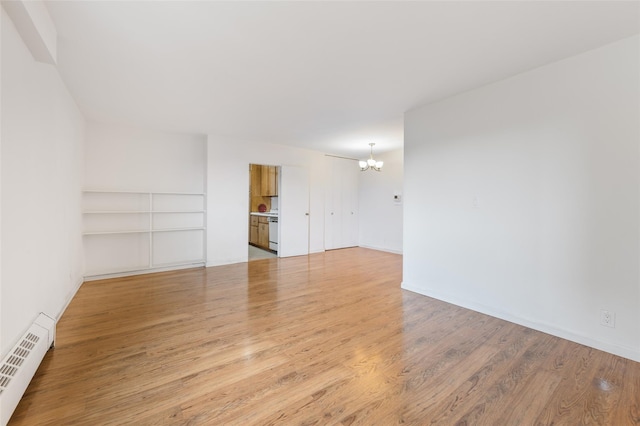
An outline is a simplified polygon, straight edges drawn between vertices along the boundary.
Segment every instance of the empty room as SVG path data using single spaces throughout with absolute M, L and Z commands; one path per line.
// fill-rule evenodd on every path
M 640 425 L 640 1 L 79 1 L 3 0 L 1 9 L 0 194 L 0 425 L 560 425 Z

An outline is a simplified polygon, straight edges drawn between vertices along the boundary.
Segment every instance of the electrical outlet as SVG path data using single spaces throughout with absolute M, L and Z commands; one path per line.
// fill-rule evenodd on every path
M 615 313 L 605 310 L 601 310 L 600 313 L 600 324 L 608 327 L 615 328 Z

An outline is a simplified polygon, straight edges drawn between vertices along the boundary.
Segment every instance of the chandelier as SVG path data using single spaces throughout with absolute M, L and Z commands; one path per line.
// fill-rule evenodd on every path
M 365 171 L 369 169 L 380 172 L 383 166 L 383 161 L 377 161 L 373 159 L 373 147 L 376 143 L 369 143 L 370 147 L 370 158 L 365 161 L 363 160 L 359 161 L 360 170 Z

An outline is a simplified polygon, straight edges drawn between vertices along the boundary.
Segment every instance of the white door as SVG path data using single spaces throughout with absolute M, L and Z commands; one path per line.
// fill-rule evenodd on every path
M 325 180 L 326 184 L 325 197 L 325 249 L 328 250 L 340 247 L 340 236 L 337 230 L 341 228 L 340 216 L 341 206 L 341 201 L 340 192 L 335 189 L 341 186 L 340 174 L 334 157 L 326 156 L 326 169 Z
M 359 222 L 358 219 L 358 182 L 361 172 L 356 162 L 352 160 L 343 160 L 341 163 L 341 178 L 342 182 L 341 195 L 341 213 L 342 217 L 341 230 L 341 247 L 353 247 L 358 245 Z
M 360 171 L 357 161 L 327 156 L 327 183 L 325 203 L 326 208 L 325 215 L 325 250 L 358 246 L 358 182 Z
M 283 257 L 305 255 L 309 254 L 309 173 L 307 168 L 295 166 L 281 166 L 280 175 L 279 198 L 279 223 L 280 237 L 278 251 L 278 256 Z

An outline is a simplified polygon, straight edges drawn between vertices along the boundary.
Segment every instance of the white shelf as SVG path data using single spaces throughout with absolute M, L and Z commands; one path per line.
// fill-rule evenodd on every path
M 89 189 L 85 189 L 82 193 L 88 193 L 111 194 L 137 194 L 172 195 L 194 195 L 203 196 L 207 194 L 201 193 L 177 192 L 159 192 L 137 191 L 123 191 L 109 190 Z
M 159 227 L 139 229 L 127 229 L 105 230 L 85 231 L 82 235 L 94 235 L 128 233 L 137 233 L 160 232 L 190 231 L 199 230 L 206 230 L 205 226 L 196 226 L 190 227 L 169 227 L 165 228 Z
M 126 234 L 147 233 L 150 231 L 146 230 L 129 230 L 107 231 L 96 231 L 84 232 L 83 235 L 97 235 Z
M 83 214 L 148 214 L 153 212 L 149 210 L 141 210 L 137 211 L 131 210 L 116 210 L 112 211 L 106 210 L 102 210 L 100 211 L 84 211 Z
M 192 265 L 195 267 L 200 266 L 204 266 L 205 262 L 205 259 L 196 259 L 196 260 L 185 263 L 186 262 L 175 262 L 167 263 L 155 264 L 153 268 L 162 269 L 177 266 L 181 266 Z
M 121 191 L 88 189 L 83 191 L 84 236 L 91 237 L 85 240 L 86 276 L 92 276 L 149 271 L 173 266 L 177 267 L 202 263 L 206 257 L 205 247 L 206 243 L 206 201 L 204 193 Z
M 160 264 L 156 265 L 152 268 L 141 267 L 141 268 L 114 269 L 110 269 L 95 271 L 90 274 L 85 276 L 85 280 L 90 281 L 94 280 L 105 279 L 149 273 L 150 272 L 160 272 L 183 269 L 203 267 L 207 264 L 204 259 L 186 263 L 178 263 Z
M 84 211 L 83 214 L 147 214 L 151 214 L 184 213 L 192 214 L 199 213 L 206 213 L 206 210 L 186 210 L 160 211 L 142 210 L 138 211 L 130 210 L 116 210 L 112 211 L 106 210 L 100 211 Z
M 152 232 L 167 232 L 188 231 L 203 231 L 207 228 L 201 227 L 186 227 L 184 228 L 174 228 L 158 229 L 154 229 L 150 231 Z

